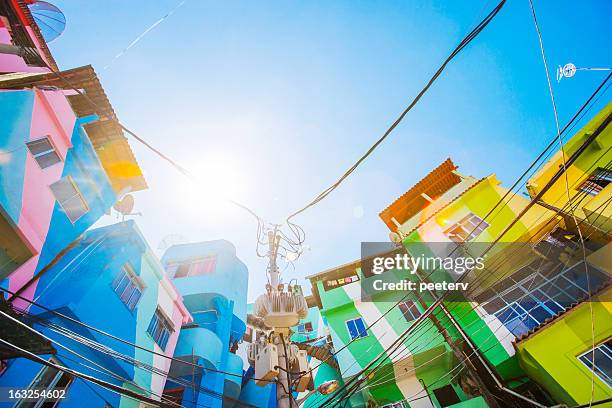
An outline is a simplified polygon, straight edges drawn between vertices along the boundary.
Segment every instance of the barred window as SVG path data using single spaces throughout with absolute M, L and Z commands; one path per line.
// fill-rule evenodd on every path
M 601 192 L 612 180 L 612 170 L 608 170 L 603 168 L 598 168 L 581 184 L 578 190 L 589 194 L 595 196 Z

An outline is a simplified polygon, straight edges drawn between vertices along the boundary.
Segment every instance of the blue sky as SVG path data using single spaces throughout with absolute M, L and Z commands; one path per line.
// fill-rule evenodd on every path
M 251 300 L 264 288 L 266 261 L 254 256 L 255 224 L 248 214 L 229 205 L 213 205 L 219 178 L 231 184 L 231 194 L 271 222 L 279 222 L 330 184 L 374 142 L 419 91 L 449 52 L 494 3 L 487 1 L 339 1 L 215 2 L 190 0 L 107 69 L 103 69 L 131 41 L 180 2 L 174 0 L 147 2 L 54 0 L 67 17 L 66 33 L 49 45 L 62 69 L 91 63 L 96 69 L 121 121 L 182 164 L 198 173 L 203 187 L 195 194 L 188 192 L 179 173 L 135 141 L 131 143 L 151 189 L 136 194 L 137 222 L 154 249 L 169 235 L 179 235 L 182 242 L 224 238 L 233 242 L 250 271 L 249 296 Z M 360 241 L 386 241 L 388 231 L 377 214 L 447 157 L 452 157 L 462 173 L 482 177 L 495 172 L 508 187 L 555 134 L 554 120 L 528 0 L 510 0 L 497 17 L 473 43 L 452 62 L 433 87 L 384 144 L 333 195 L 296 219 L 307 231 L 308 252 L 284 274 L 286 280 L 311 274 L 359 258 Z M 612 8 L 610 1 L 535 1 L 550 67 L 572 62 L 581 67 L 610 66 L 612 27 L 605 21 Z M 580 72 L 573 78 L 553 83 L 562 127 L 605 76 L 603 72 Z M 609 94 L 600 100 L 598 108 L 609 100 Z M 104 223 L 116 221 L 108 216 Z

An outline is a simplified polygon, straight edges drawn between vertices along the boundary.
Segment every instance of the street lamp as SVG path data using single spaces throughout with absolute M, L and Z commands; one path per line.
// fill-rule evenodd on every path
M 328 395 L 332 393 L 337 389 L 339 384 L 337 380 L 331 380 L 325 382 L 321 384 L 315 389 L 306 394 L 305 396 L 295 401 L 299 407 L 303 403 L 313 394 L 317 392 L 324 396 Z

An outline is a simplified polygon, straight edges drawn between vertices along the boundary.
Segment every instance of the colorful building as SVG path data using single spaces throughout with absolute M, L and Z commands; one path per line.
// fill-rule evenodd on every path
M 193 322 L 182 327 L 175 353 L 175 358 L 193 363 L 185 364 L 174 360 L 170 370 L 170 375 L 196 385 L 192 387 L 186 386 L 175 381 L 169 381 L 164 392 L 165 396 L 187 407 L 206 406 L 213 407 L 232 406 L 240 395 L 242 386 L 243 360 L 235 353 L 246 329 L 247 307 L 246 300 L 248 285 L 248 269 L 236 255 L 235 247 L 228 241 L 220 240 L 198 243 L 171 246 L 163 255 L 162 262 L 168 275 L 183 297 L 186 308 L 193 317 Z
M 70 320 L 34 306 L 29 309 L 29 320 L 34 328 L 77 354 L 55 344 L 56 353 L 44 357 L 55 363 L 137 392 L 157 400 L 161 398 L 166 382 L 166 375 L 171 365 L 170 357 L 174 355 L 181 326 L 191 322 L 191 316 L 183 304 L 180 294 L 165 274 L 164 269 L 132 220 L 86 232 L 78 246 L 71 249 L 50 269 L 40 279 L 35 296 L 36 302 L 57 313 L 68 316 Z M 140 402 L 24 358 L 9 359 L 7 365 L 0 377 L 0 386 L 21 389 L 32 387 L 45 389 L 66 388 L 66 398 L 61 401 L 61 407 L 82 407 L 84 402 L 91 406 L 140 407 Z M 125 341 L 121 342 L 99 332 L 106 332 Z M 13 406 L 13 402 L 0 402 L 0 406 Z
M 30 299 L 37 285 L 36 275 L 54 260 L 62 251 L 105 213 L 125 194 L 146 188 L 146 184 L 109 101 L 93 69 L 89 66 L 60 72 L 46 44 L 43 30 L 36 24 L 30 9 L 36 1 L 7 0 L 0 2 L 0 134 L 0 281 L 4 287 Z M 28 51 L 20 53 L 11 53 L 11 47 Z M 74 89 L 82 90 L 79 95 Z
M 384 352 L 412 322 L 422 314 L 425 306 L 418 297 L 413 296 L 403 299 L 404 294 L 396 292 L 382 292 L 369 299 L 363 299 L 361 295 L 361 283 L 374 278 L 363 273 L 360 260 L 307 277 L 312 284 L 313 295 L 317 300 L 320 312 L 327 323 L 330 336 L 342 379 L 346 381 L 354 377 L 376 356 L 382 353 L 384 364 L 374 373 L 366 372 L 367 381 L 365 386 L 349 400 L 352 407 L 363 407 L 374 403 L 382 407 L 422 407 L 441 406 L 439 399 L 444 402 L 447 395 L 457 396 L 458 402 L 470 399 L 456 382 L 450 382 L 453 378 L 444 376 L 456 367 L 457 362 L 450 348 L 434 323 L 426 320 L 422 333 L 428 334 L 408 338 L 401 342 L 401 346 L 393 353 Z M 480 399 L 474 399 L 471 406 L 482 406 Z M 392 270 L 384 273 L 396 275 L 399 271 Z
M 610 204 L 612 197 L 612 152 L 612 131 L 609 125 L 612 112 L 612 104 L 609 104 L 565 144 L 563 151 L 558 151 L 529 181 L 527 188 L 531 197 L 535 200 L 559 169 L 566 167 L 567 178 L 561 176 L 540 198 L 539 205 L 557 211 L 562 215 L 565 226 L 565 235 L 574 245 L 574 265 L 566 269 L 581 269 L 583 273 L 571 275 L 568 280 L 580 289 L 571 292 L 566 289 L 573 288 L 564 281 L 566 273 L 556 275 L 554 285 L 561 287 L 572 302 L 567 302 L 551 317 L 516 339 L 515 345 L 520 363 L 529 376 L 549 394 L 554 402 L 572 406 L 612 399 L 612 290 L 610 286 L 612 278 L 612 212 Z
M 67 71 L 60 74 L 74 87 L 83 89 L 88 98 L 94 100 L 100 109 L 94 109 L 85 97 L 66 89 L 67 85 L 53 74 L 9 74 L 0 76 L 0 114 L 3 119 L 0 125 L 0 226 L 2 230 L 0 245 L 0 276 L 8 289 L 30 298 L 36 288 L 36 275 L 57 257 L 59 253 L 92 225 L 125 194 L 146 188 L 146 184 L 129 146 L 117 122 L 110 104 L 92 68 L 88 66 Z M 96 110 L 103 110 L 102 116 L 96 114 Z

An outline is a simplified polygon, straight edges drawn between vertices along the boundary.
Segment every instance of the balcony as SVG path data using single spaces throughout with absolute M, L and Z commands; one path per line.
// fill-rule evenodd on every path
M 199 364 L 208 367 L 218 369 L 221 359 L 221 355 L 225 350 L 224 346 L 214 332 L 202 327 L 194 326 L 196 327 L 183 328 L 180 333 L 174 355 L 178 359 Z M 170 371 L 172 376 L 193 375 L 193 366 L 174 361 Z
M 224 394 L 230 397 L 235 399 L 239 398 L 241 390 L 241 385 L 243 369 L 243 362 L 241 358 L 237 355 L 232 353 L 228 353 L 227 360 L 227 364 L 224 370 L 234 375 L 226 375 L 225 379 L 224 388 Z

